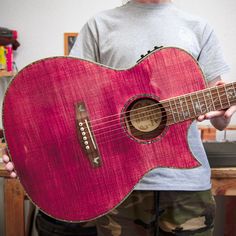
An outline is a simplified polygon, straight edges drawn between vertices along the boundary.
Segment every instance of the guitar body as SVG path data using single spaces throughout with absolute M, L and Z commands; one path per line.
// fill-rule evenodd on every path
M 187 131 L 192 121 L 185 121 L 172 125 L 167 125 L 168 109 L 159 104 L 160 101 L 205 88 L 205 82 L 202 72 L 193 57 L 183 50 L 176 48 L 163 48 L 152 53 L 133 67 L 125 70 L 116 70 L 81 59 L 66 57 L 58 57 L 43 59 L 32 64 L 21 70 L 13 80 L 6 93 L 3 106 L 3 122 L 5 135 L 10 155 L 14 164 L 21 182 L 30 198 L 41 210 L 57 219 L 76 222 L 94 219 L 105 214 L 118 205 L 132 191 L 134 187 L 147 172 L 156 167 L 185 168 L 193 168 L 199 166 L 198 161 L 193 157 L 187 142 Z M 158 111 L 158 117 L 154 116 L 146 122 L 142 122 L 144 116 L 135 117 L 142 104 L 155 105 Z

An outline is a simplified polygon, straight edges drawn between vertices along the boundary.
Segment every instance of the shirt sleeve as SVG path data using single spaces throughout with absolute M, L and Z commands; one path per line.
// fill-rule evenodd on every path
M 226 64 L 219 41 L 212 27 L 207 24 L 204 30 L 202 38 L 201 50 L 198 59 L 200 65 L 203 70 L 204 73 L 207 81 L 211 81 L 217 77 L 222 75 L 229 71 L 229 66 Z
M 98 62 L 100 62 L 99 55 L 99 50 L 98 43 L 96 39 L 96 31 L 94 30 L 92 30 L 92 28 L 89 23 L 88 21 L 83 27 L 79 33 L 77 38 L 70 52 L 70 56 L 78 57 L 84 59 L 93 61 Z

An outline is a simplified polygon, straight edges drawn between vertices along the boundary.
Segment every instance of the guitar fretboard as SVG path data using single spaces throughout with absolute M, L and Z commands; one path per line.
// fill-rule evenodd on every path
M 236 82 L 209 88 L 180 96 L 166 100 L 161 101 L 162 106 L 164 107 L 167 114 L 167 125 L 175 124 L 186 120 L 193 119 L 199 116 L 208 112 L 213 111 L 225 109 L 233 105 L 236 105 Z

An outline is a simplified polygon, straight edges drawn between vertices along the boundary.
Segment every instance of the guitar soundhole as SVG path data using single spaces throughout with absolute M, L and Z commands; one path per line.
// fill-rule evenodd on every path
M 135 138 L 141 141 L 150 142 L 156 141 L 163 132 L 166 126 L 166 122 L 167 120 L 165 111 L 162 105 L 158 101 L 154 99 L 149 97 L 140 98 L 130 103 L 127 108 L 124 117 L 125 121 L 126 129 L 131 137 Z

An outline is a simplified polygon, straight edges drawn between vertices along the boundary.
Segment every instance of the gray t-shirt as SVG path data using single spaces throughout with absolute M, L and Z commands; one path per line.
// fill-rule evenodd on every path
M 212 28 L 203 20 L 188 14 L 179 9 L 172 3 L 157 4 L 153 3 L 147 4 L 139 3 L 131 1 L 123 6 L 110 10 L 102 12 L 92 18 L 84 25 L 74 46 L 71 51 L 70 55 L 83 58 L 101 63 L 110 67 L 121 69 L 132 67 L 140 57 L 141 54 L 145 54 L 148 50 L 152 50 L 154 46 L 173 46 L 182 48 L 188 51 L 197 59 L 205 74 L 207 81 L 212 80 L 218 76 L 228 71 L 228 67 L 223 58 L 219 43 Z M 188 132 L 188 141 L 192 152 L 202 165 L 198 168 L 188 169 L 157 168 L 149 172 L 137 185 L 135 189 L 144 190 L 205 190 L 211 188 L 210 179 L 210 169 L 206 155 L 204 151 L 198 130 L 194 121 Z

